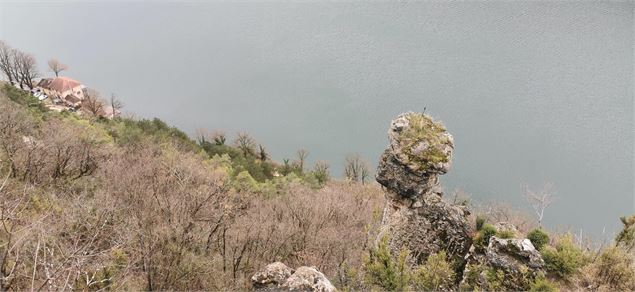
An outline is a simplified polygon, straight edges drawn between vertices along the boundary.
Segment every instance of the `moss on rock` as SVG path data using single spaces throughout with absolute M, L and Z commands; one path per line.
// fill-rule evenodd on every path
M 438 121 L 434 121 L 432 117 L 421 113 L 408 112 L 401 115 L 393 121 L 389 134 L 391 141 L 391 145 L 395 151 L 398 160 L 409 167 L 412 171 L 426 173 L 445 173 L 449 168 L 451 161 L 453 149 L 453 138 L 447 131 L 444 125 Z

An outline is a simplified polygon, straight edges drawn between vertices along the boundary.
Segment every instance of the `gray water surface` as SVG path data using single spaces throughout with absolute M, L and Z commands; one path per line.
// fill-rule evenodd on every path
M 325 3 L 272 2 L 232 3 L 121 1 L 2 1 L 0 5 L 0 38 L 20 49 L 35 54 L 44 72 L 47 59 L 55 57 L 71 67 L 63 75 L 75 78 L 107 95 L 114 91 L 126 104 L 125 110 L 141 117 L 158 117 L 192 134 L 199 128 L 249 132 L 268 148 L 276 160 L 293 156 L 298 147 L 310 150 L 310 160 L 329 160 L 334 176 L 341 176 L 345 156 L 357 152 L 374 164 L 387 143 L 386 132 L 390 120 L 400 112 L 424 110 L 445 123 L 457 142 L 454 168 L 443 178 L 447 190 L 462 188 L 476 200 L 504 201 L 529 211 L 522 197 L 524 184 L 536 189 L 551 181 L 558 197 L 545 216 L 546 225 L 601 237 L 604 226 L 608 236 L 620 227 L 618 216 L 635 212 L 633 177 L 633 45 L 634 41 L 633 2 L 421 2 Z

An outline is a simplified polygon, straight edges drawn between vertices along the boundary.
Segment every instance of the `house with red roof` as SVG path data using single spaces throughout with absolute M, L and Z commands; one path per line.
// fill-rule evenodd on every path
M 46 95 L 56 97 L 61 99 L 67 103 L 75 105 L 80 103 L 84 98 L 84 88 L 86 87 L 79 82 L 70 78 L 66 77 L 57 77 L 53 78 L 45 78 L 41 79 L 37 85 Z

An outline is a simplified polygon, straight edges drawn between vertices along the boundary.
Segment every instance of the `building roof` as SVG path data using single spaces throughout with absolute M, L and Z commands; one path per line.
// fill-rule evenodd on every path
M 75 104 L 81 101 L 81 99 L 73 94 L 68 94 L 64 99 L 68 102 L 74 104 Z
M 57 77 L 55 78 L 45 78 L 41 80 L 38 84 L 39 87 L 45 88 L 51 90 L 56 91 L 61 93 L 66 91 L 71 90 L 81 85 L 81 83 L 75 80 L 65 77 Z

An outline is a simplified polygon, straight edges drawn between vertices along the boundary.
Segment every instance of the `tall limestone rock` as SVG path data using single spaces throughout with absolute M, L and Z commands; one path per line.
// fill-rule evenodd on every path
M 442 123 L 433 120 L 430 116 L 420 113 L 409 112 L 400 115 L 392 121 L 388 133 L 390 144 L 380 157 L 376 180 L 385 187 L 386 204 L 379 237 L 388 236 L 391 250 L 395 255 L 405 248 L 411 253 L 416 265 L 424 262 L 429 255 L 444 250 L 451 259 L 463 265 L 465 256 L 471 245 L 470 228 L 468 218 L 469 212 L 465 207 L 449 204 L 441 199 L 443 193 L 439 185 L 439 175 L 447 173 L 451 165 L 454 146 L 453 139 Z

